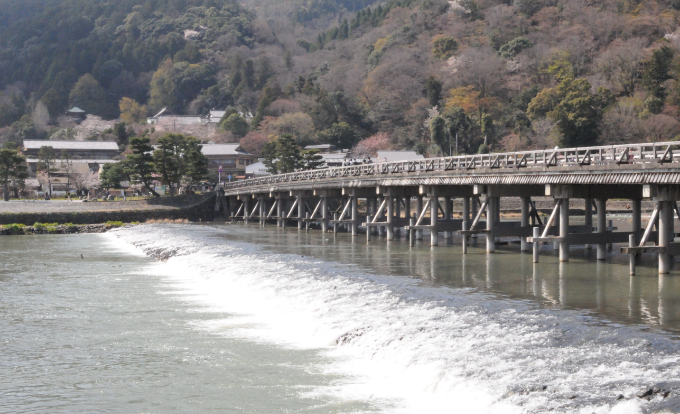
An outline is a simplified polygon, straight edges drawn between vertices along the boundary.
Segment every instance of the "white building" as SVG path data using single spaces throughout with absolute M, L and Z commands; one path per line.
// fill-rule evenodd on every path
M 377 151 L 378 162 L 389 162 L 406 161 L 410 161 L 423 160 L 424 156 L 422 154 L 418 154 L 414 151 Z

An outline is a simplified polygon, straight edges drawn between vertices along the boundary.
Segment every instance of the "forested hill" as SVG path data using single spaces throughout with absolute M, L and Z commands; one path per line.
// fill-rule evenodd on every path
M 680 41 L 678 1 L 492 0 L 241 0 L 0 0 L 0 141 L 62 136 L 69 123 L 62 115 L 73 104 L 107 120 L 121 116 L 130 133 L 143 133 L 145 117 L 165 107 L 176 114 L 206 114 L 211 109 L 229 109 L 212 141 L 240 142 L 255 153 L 282 134 L 292 134 L 300 145 L 326 142 L 368 153 L 387 148 L 414 149 L 431 155 L 451 153 L 457 140 L 459 152 L 470 152 L 674 139 L 680 132 Z

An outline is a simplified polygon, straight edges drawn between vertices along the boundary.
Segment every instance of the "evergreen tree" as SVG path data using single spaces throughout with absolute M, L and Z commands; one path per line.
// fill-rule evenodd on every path
M 153 158 L 152 153 L 154 149 L 150 144 L 150 139 L 146 136 L 134 137 L 130 139 L 130 147 L 133 151 L 133 154 L 127 156 L 125 162 L 125 173 L 133 180 L 142 183 L 153 196 L 157 197 L 161 196 L 152 187 L 153 178 L 152 175 L 154 171 Z
M 0 150 L 0 181 L 3 185 L 3 195 L 4 201 L 9 201 L 9 183 L 12 178 L 19 178 L 25 176 L 25 172 L 27 168 L 25 164 L 26 160 L 16 149 L 4 148 Z
M 277 166 L 280 173 L 288 173 L 293 172 L 297 169 L 302 167 L 302 158 L 299 147 L 296 144 L 292 135 L 288 134 L 283 134 L 277 139 L 276 147 L 278 159 Z
M 103 165 L 102 171 L 100 175 L 101 186 L 104 188 L 108 188 L 121 189 L 121 182 L 129 180 L 129 178 L 125 172 L 125 164 L 121 162 L 117 162 L 113 163 L 108 163 Z
M 439 146 L 443 154 L 448 153 L 449 147 L 449 137 L 445 119 L 440 116 L 436 116 L 431 120 L 430 125 L 430 135 L 431 139 L 435 144 Z
M 302 164 L 304 165 L 304 169 L 309 170 L 313 170 L 318 169 L 323 167 L 325 163 L 322 156 L 319 154 L 319 150 L 315 149 L 310 150 L 302 152 Z
M 85 74 L 80 78 L 71 91 L 69 95 L 70 105 L 77 106 L 90 113 L 109 119 L 116 118 L 118 114 L 116 108 L 109 102 L 105 91 L 91 74 Z
M 161 177 L 161 182 L 169 187 L 170 196 L 174 194 L 174 188 L 179 185 L 182 175 L 182 147 L 184 139 L 183 135 L 179 134 L 166 134 L 158 139 L 156 147 L 153 153 L 153 163 L 155 170 Z
M 442 84 L 437 79 L 431 76 L 426 80 L 426 86 L 425 90 L 429 103 L 433 106 L 437 106 L 441 98 Z
M 263 149 L 261 154 L 263 158 L 263 163 L 266 167 L 268 172 L 272 174 L 278 174 L 278 166 L 276 165 L 277 151 L 277 145 L 276 141 L 270 141 L 264 145 Z
M 202 146 L 196 137 L 186 137 L 183 147 L 183 153 L 184 167 L 183 176 L 185 181 L 187 181 L 189 186 L 192 184 L 196 184 L 207 177 L 208 173 L 208 159 L 202 152 Z

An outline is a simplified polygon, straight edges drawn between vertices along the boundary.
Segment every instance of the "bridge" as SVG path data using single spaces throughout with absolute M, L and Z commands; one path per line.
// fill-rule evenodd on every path
M 620 251 L 630 255 L 630 270 L 633 275 L 641 253 L 658 253 L 658 268 L 660 275 L 670 271 L 672 257 L 680 253 L 680 243 L 675 243 L 674 220 L 675 212 L 680 217 L 677 201 L 680 197 L 680 141 L 637 144 L 467 155 L 410 161 L 376 163 L 303 171 L 244 180 L 224 185 L 224 195 L 217 198 L 216 209 L 222 209 L 230 219 L 246 222 L 275 223 L 281 227 L 296 225 L 299 230 L 317 228 L 324 232 L 348 231 L 353 237 L 365 232 L 367 239 L 377 235 L 392 241 L 398 235 L 407 234 L 412 247 L 428 233 L 431 246 L 438 246 L 442 232 L 444 239 L 450 239 L 454 233 L 461 235 L 463 251 L 480 236 L 485 237 L 487 253 L 493 253 L 502 238 L 519 238 L 521 252 L 533 252 L 534 262 L 538 262 L 541 243 L 554 243 L 559 248 L 559 261 L 569 261 L 569 247 L 573 245 L 597 245 L 597 260 L 605 260 L 608 244 L 627 243 Z M 632 208 L 632 228 L 630 232 L 618 231 L 607 220 L 607 199 L 628 199 Z M 520 197 L 520 221 L 500 221 L 500 202 L 503 197 Z M 571 199 L 585 199 L 585 225 L 570 225 L 570 203 Z M 531 197 L 548 196 L 554 198 L 554 206 L 548 219 L 543 223 Z M 654 201 L 655 208 L 646 227 L 642 228 L 641 203 L 643 199 Z M 462 199 L 462 217 L 454 218 L 452 212 L 452 199 Z

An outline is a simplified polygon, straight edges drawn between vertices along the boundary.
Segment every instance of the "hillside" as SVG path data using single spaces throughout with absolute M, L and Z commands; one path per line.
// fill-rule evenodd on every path
M 122 119 L 128 123 L 128 133 L 145 133 L 144 118 L 166 106 L 176 114 L 206 114 L 209 110 L 231 108 L 212 140 L 240 142 L 251 151 L 259 152 L 265 143 L 290 132 L 300 145 L 326 142 L 368 153 L 381 148 L 406 148 L 433 155 L 455 152 L 470 153 L 481 151 L 669 140 L 680 134 L 680 34 L 678 27 L 680 3 L 644 1 L 520 0 L 511 3 L 486 0 L 389 0 L 381 3 L 368 0 L 245 0 L 239 4 L 230 0 L 63 0 L 0 0 L 0 141 L 52 136 L 71 127 L 61 114 L 73 104 L 105 119 L 119 118 L 121 98 L 129 98 Z

